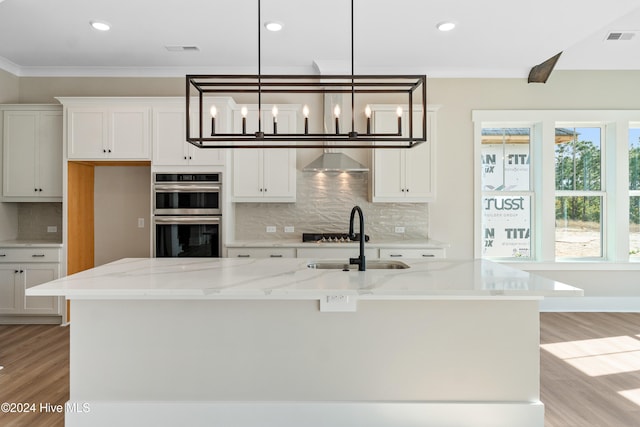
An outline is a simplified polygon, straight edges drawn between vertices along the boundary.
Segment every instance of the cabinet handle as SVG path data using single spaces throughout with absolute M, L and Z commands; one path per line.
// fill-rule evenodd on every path
M 24 273 L 24 270 L 14 270 L 14 271 L 17 275 L 18 273 L 20 274 Z
M 270 254 L 270 257 L 273 258 L 281 258 L 284 256 L 281 254 Z
M 251 256 L 247 254 L 238 254 L 237 257 L 244 258 L 248 258 Z
M 0 254 L 0 257 L 6 257 L 6 254 Z
M 14 270 L 14 272 L 15 274 L 19 273 L 19 270 Z
M 433 254 L 422 254 L 422 257 L 435 257 L 435 255 Z
M 404 255 L 400 254 L 390 254 L 390 257 L 401 257 Z
M 34 254 L 31 256 L 35 258 L 38 257 L 45 257 L 45 254 Z

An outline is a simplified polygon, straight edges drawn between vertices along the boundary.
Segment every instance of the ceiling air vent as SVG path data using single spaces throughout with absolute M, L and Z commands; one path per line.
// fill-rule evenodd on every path
M 166 49 L 171 52 L 196 52 L 200 49 L 196 46 L 186 46 L 176 45 L 174 46 L 165 46 Z
M 614 41 L 629 40 L 633 39 L 636 34 L 636 32 L 631 32 L 627 31 L 627 32 L 618 31 L 616 32 L 611 32 L 607 34 L 606 41 Z

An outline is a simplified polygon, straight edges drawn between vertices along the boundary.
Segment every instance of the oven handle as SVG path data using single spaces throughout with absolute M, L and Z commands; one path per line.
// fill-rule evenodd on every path
M 219 192 L 221 189 L 221 187 L 216 185 L 190 185 L 186 186 L 182 185 L 159 185 L 155 184 L 154 188 L 156 192 L 160 191 L 165 192 L 204 192 L 202 191 L 211 192 Z
M 183 217 L 169 216 L 155 216 L 154 219 L 155 223 L 160 224 L 216 224 L 220 223 L 221 219 L 220 217 L 210 217 L 187 216 Z

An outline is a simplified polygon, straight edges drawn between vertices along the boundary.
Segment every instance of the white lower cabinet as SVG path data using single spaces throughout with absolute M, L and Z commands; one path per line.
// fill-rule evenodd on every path
M 228 250 L 227 257 L 232 258 L 296 258 L 296 248 L 229 248 Z
M 443 248 L 431 248 L 429 249 L 380 249 L 380 258 L 446 258 L 446 250 Z
M 25 296 L 25 290 L 31 287 L 60 278 L 60 250 L 48 248 L 39 249 L 7 248 L 0 248 L 0 315 L 62 315 L 62 308 L 59 297 L 45 296 Z

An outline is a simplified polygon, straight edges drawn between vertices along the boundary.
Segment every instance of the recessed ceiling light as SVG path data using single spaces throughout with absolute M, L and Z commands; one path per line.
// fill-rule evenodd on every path
M 271 21 L 264 23 L 265 28 L 270 31 L 276 32 L 282 30 L 283 26 L 283 24 L 279 22 Z
M 93 29 L 100 31 L 109 31 L 111 27 L 107 22 L 101 21 L 90 21 L 90 24 Z
M 452 22 L 448 21 L 444 21 L 437 24 L 437 26 L 436 26 L 439 31 L 445 32 L 453 30 L 455 28 L 456 24 Z

